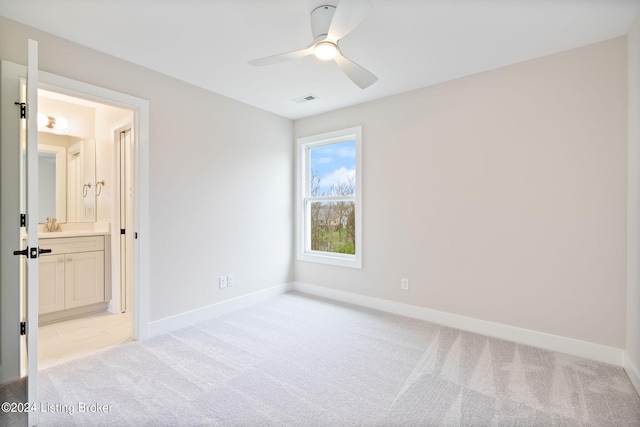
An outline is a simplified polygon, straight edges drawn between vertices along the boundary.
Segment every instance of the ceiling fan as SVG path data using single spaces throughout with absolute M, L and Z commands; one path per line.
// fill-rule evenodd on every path
M 313 54 L 321 60 L 334 60 L 341 70 L 358 86 L 363 90 L 379 80 L 375 75 L 346 57 L 341 52 L 339 46 L 340 41 L 363 21 L 372 6 L 368 0 L 341 0 L 337 6 L 325 5 L 315 8 L 311 13 L 311 28 L 314 39 L 312 43 L 303 49 L 248 61 L 255 66 L 261 66 L 274 64 L 307 56 Z

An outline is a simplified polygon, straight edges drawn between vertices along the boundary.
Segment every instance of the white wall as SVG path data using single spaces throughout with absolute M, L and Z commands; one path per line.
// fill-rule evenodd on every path
M 119 172 L 115 171 L 114 156 L 114 131 L 116 127 L 133 124 L 133 112 L 131 111 L 112 107 L 102 106 L 95 109 L 95 129 L 96 151 L 96 181 L 105 181 L 100 194 L 96 199 L 97 204 L 96 209 L 98 222 L 107 223 L 112 223 L 113 217 L 112 213 L 113 203 L 117 202 L 117 194 L 115 175 Z M 118 228 L 118 224 L 111 224 L 111 231 Z
M 633 365 L 626 368 L 640 393 L 640 250 L 640 14 L 636 19 L 628 36 L 628 74 L 629 78 L 628 93 L 628 168 L 629 172 L 628 183 L 628 246 L 627 261 L 628 265 L 627 274 L 627 323 L 626 344 L 627 362 Z
M 558 335 L 621 349 L 625 343 L 626 301 L 626 196 L 627 102 L 626 37 L 619 38 L 294 122 L 295 138 L 357 125 L 363 125 L 364 245 L 362 270 L 295 262 L 296 281 Z M 410 291 L 400 291 L 400 277 L 410 278 Z
M 95 110 L 92 108 L 46 97 L 40 96 L 38 102 L 38 109 L 40 114 L 44 114 L 53 117 L 65 117 L 68 121 L 68 128 L 64 130 L 64 134 L 67 135 L 81 138 L 94 137 L 95 133 Z M 48 131 L 44 125 L 39 127 L 39 131 Z
M 21 64 L 26 64 L 27 37 L 40 41 L 40 68 L 45 71 L 149 100 L 150 110 L 150 214 L 149 235 L 140 237 L 150 242 L 150 320 L 154 321 L 291 281 L 292 203 L 293 152 L 291 145 L 292 121 L 240 103 L 155 72 L 78 45 L 0 17 L 0 58 Z M 236 274 L 236 287 L 222 291 L 217 288 L 217 275 Z

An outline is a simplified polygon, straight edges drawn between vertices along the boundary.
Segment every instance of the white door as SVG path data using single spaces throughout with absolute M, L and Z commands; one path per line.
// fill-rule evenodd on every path
M 10 411 L 3 414 L 15 417 L 26 414 L 27 425 L 32 426 L 38 424 L 37 389 L 38 276 L 38 186 L 37 103 L 38 69 L 38 45 L 36 41 L 28 40 L 28 68 L 2 61 L 2 106 L 1 129 L 2 167 L 1 188 L 2 214 L 0 221 L 2 240 L 0 255 L 2 271 L 0 278 L 1 299 L 2 337 L 0 353 L 2 383 L 26 384 L 26 396 L 16 396 L 10 404 Z M 26 324 L 22 333 L 22 323 Z M 21 337 L 26 334 L 26 341 Z
M 133 224 L 132 220 L 133 214 L 133 171 L 132 167 L 133 149 L 133 145 L 131 128 L 120 132 L 120 145 L 119 149 L 120 159 L 120 229 L 121 233 L 120 238 L 120 309 L 123 313 L 130 310 L 131 302 L 131 289 L 133 273 L 133 263 L 131 262 L 133 251 Z
M 36 407 L 28 412 L 28 426 L 35 426 L 38 422 L 37 399 L 37 388 L 38 358 L 37 346 L 38 338 L 38 257 L 41 251 L 38 245 L 38 140 L 37 118 L 38 62 L 38 42 L 29 39 L 28 54 L 27 92 L 27 115 L 26 119 L 27 133 L 26 155 L 27 161 L 26 187 L 27 191 L 27 225 L 26 229 L 29 254 L 27 258 L 26 279 L 26 319 L 28 380 L 27 385 L 28 402 Z

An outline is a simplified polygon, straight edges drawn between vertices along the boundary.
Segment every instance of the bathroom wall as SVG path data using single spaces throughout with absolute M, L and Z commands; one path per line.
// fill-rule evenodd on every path
M 69 136 L 73 136 L 81 138 L 92 137 L 95 133 L 95 110 L 89 107 L 66 102 L 44 96 L 39 96 L 38 103 L 38 112 L 47 116 L 56 117 L 63 117 L 69 120 L 68 128 L 60 131 L 62 133 Z M 46 127 L 39 125 L 39 131 L 45 131 Z
M 117 202 L 116 176 L 120 172 L 116 169 L 117 163 L 114 158 L 116 142 L 114 132 L 122 126 L 133 124 L 133 112 L 128 110 L 118 108 L 109 106 L 102 106 L 95 109 L 95 128 L 96 150 L 96 181 L 106 181 L 102 189 L 100 194 L 97 198 L 97 222 L 112 224 L 111 229 L 113 230 L 119 226 L 113 223 L 113 204 Z

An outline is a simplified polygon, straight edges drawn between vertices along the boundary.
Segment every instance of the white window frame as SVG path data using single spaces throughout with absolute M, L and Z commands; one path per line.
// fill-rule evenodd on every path
M 297 196 L 296 200 L 297 210 L 297 260 L 313 262 L 353 268 L 362 268 L 362 139 L 362 126 L 348 128 L 300 138 L 297 141 Z M 310 190 L 309 180 L 311 175 L 309 154 L 310 148 L 355 140 L 356 151 L 356 179 L 354 196 L 331 196 L 313 197 L 309 194 Z M 355 255 L 311 250 L 311 229 L 310 207 L 311 201 L 340 201 L 348 200 L 355 202 Z

